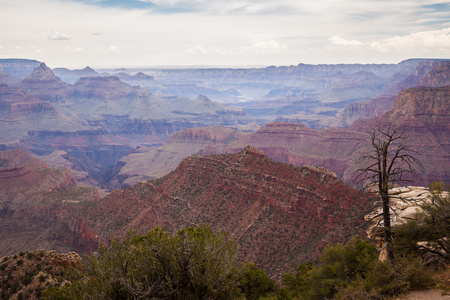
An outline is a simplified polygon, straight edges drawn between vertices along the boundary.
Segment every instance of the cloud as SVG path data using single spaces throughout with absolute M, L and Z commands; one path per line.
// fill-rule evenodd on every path
M 108 53 L 116 55 L 119 54 L 121 54 L 121 52 L 119 48 L 115 46 L 110 46 L 107 50 Z
M 450 27 L 439 30 L 427 31 L 421 31 L 403 36 L 395 36 L 368 42 L 363 42 L 355 40 L 349 40 L 336 36 L 328 38 L 332 45 L 346 47 L 356 47 L 372 49 L 382 53 L 387 53 L 397 51 L 407 51 L 416 49 L 425 52 L 434 50 L 443 51 L 450 51 Z
M 85 53 L 85 52 L 84 48 L 80 47 L 78 47 L 74 49 L 73 52 L 78 53 Z
M 441 30 L 429 31 L 422 31 L 414 33 L 404 36 L 396 36 L 384 39 L 379 41 L 375 41 L 370 43 L 370 47 L 371 47 L 381 52 L 388 52 L 394 50 L 398 50 L 415 48 L 419 48 L 423 50 L 446 50 L 450 51 L 450 27 Z
M 257 54 L 285 54 L 293 52 L 285 45 L 281 44 L 274 40 L 260 40 L 258 41 L 254 41 L 251 45 L 236 47 L 218 47 L 210 45 L 206 46 L 202 45 L 197 46 L 178 52 L 178 56 L 185 57 L 189 56 L 208 55 L 228 55 Z
M 53 33 L 48 36 L 47 39 L 52 40 L 70 40 L 71 38 L 65 34 L 57 31 L 58 30 L 53 30 Z
M 356 40 L 347 40 L 342 38 L 338 36 L 333 36 L 329 38 L 329 40 L 333 45 L 344 46 L 362 46 L 365 44 L 361 42 Z

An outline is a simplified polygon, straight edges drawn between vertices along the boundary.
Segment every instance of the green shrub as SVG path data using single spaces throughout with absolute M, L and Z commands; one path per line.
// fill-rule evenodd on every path
M 283 279 L 284 290 L 279 294 L 285 299 L 382 299 L 415 290 L 425 289 L 433 286 L 432 272 L 426 268 L 424 263 L 421 259 L 410 256 L 397 257 L 394 263 L 386 262 L 381 262 L 376 258 L 377 254 L 374 246 L 365 241 L 353 238 L 345 245 L 338 244 L 327 248 L 323 251 L 318 264 L 309 263 L 300 265 L 297 269 L 295 274 L 284 274 Z
M 352 238 L 346 245 L 338 244 L 326 248 L 323 252 L 317 265 L 312 263 L 302 264 L 298 267 L 295 274 L 284 274 L 282 283 L 285 285 L 289 297 L 294 298 L 301 296 L 306 299 L 320 299 L 331 298 L 341 290 L 346 289 L 353 281 L 357 281 L 366 276 L 377 256 L 375 247 L 366 241 L 356 238 Z
M 426 268 L 422 259 L 409 256 L 397 258 L 393 263 L 387 262 L 383 262 L 377 261 L 370 272 L 368 272 L 366 280 L 366 288 L 373 291 L 382 296 L 392 296 L 416 290 L 420 290 L 429 288 L 433 286 L 434 282 L 432 278 L 432 271 Z
M 87 258 L 82 267 L 84 273 L 73 273 L 73 284 L 59 289 L 51 289 L 43 293 L 43 299 L 58 299 L 63 296 L 67 299 L 102 298 L 121 299 L 146 298 L 170 299 L 229 299 L 237 297 L 240 293 L 238 287 L 241 267 L 237 261 L 237 246 L 224 232 L 214 233 L 210 227 L 202 224 L 198 228 L 190 227 L 170 235 L 161 228 L 155 228 L 144 236 L 139 236 L 129 230 L 124 240 L 112 239 L 110 248 L 103 245 L 98 249 L 98 255 L 93 255 Z
M 252 263 L 248 263 L 244 268 L 243 273 L 240 280 L 239 288 L 248 300 L 260 299 L 261 297 L 265 297 L 269 295 L 274 295 L 279 289 L 279 287 L 275 280 L 271 279 L 266 275 L 264 271 L 258 268 Z
M 22 259 L 18 259 L 20 260 L 17 260 L 17 265 L 20 266 L 23 264 L 23 260 Z
M 418 220 L 409 220 L 403 224 L 394 228 L 393 229 L 395 236 L 393 245 L 394 249 L 398 255 L 411 255 L 419 257 L 426 257 L 429 263 L 434 263 L 437 265 L 441 265 L 450 263 L 450 222 L 447 221 L 450 219 L 450 200 L 449 187 L 442 182 L 435 182 L 430 185 L 431 195 L 429 201 L 425 202 L 421 205 L 422 211 Z

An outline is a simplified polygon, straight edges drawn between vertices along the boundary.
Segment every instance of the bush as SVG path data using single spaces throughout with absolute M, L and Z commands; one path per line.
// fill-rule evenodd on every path
M 379 296 L 392 296 L 416 290 L 420 290 L 432 287 L 434 283 L 431 270 L 426 268 L 424 263 L 421 259 L 410 256 L 398 258 L 393 263 L 376 261 L 371 271 L 367 274 L 366 283 L 366 289 L 375 291 Z
M 248 263 L 244 268 L 243 273 L 241 277 L 239 287 L 241 291 L 245 296 L 248 300 L 260 299 L 261 297 L 265 297 L 269 295 L 274 295 L 279 289 L 279 287 L 275 280 L 271 279 L 266 275 L 264 271 L 258 268 L 252 263 Z
M 284 274 L 283 279 L 284 289 L 281 294 L 286 299 L 382 299 L 414 290 L 426 289 L 433 285 L 432 272 L 425 268 L 424 262 L 419 258 L 409 256 L 405 257 L 398 257 L 393 263 L 387 262 L 380 262 L 377 258 L 375 247 L 367 242 L 359 239 L 353 238 L 344 246 L 340 244 L 325 248 L 317 265 L 311 263 L 299 265 L 295 274 Z
M 411 255 L 415 256 L 426 257 L 429 263 L 437 263 L 437 265 L 441 265 L 450 263 L 450 224 L 448 220 L 450 220 L 450 200 L 449 187 L 442 182 L 435 182 L 430 185 L 430 189 L 432 194 L 431 198 L 421 206 L 423 212 L 418 220 L 409 220 L 403 224 L 394 228 L 395 237 L 393 245 L 395 251 L 400 255 Z
M 170 235 L 161 228 L 155 228 L 144 236 L 139 236 L 129 230 L 124 240 L 112 239 L 110 248 L 103 245 L 98 249 L 98 255 L 91 255 L 83 264 L 82 268 L 85 273 L 75 272 L 72 276 L 73 284 L 59 289 L 53 288 L 43 293 L 42 299 L 76 299 L 95 298 L 126 299 L 144 298 L 175 299 L 203 299 L 207 298 L 222 299 L 229 299 L 237 297 L 239 293 L 240 266 L 237 262 L 237 248 L 235 242 L 228 239 L 225 233 L 221 232 L 215 234 L 210 227 L 202 224 L 198 228 L 190 227 Z
M 332 298 L 340 290 L 347 288 L 353 281 L 357 281 L 365 277 L 374 262 L 377 258 L 375 247 L 366 241 L 357 238 L 353 238 L 344 246 L 341 244 L 327 247 L 323 252 L 317 265 L 312 263 L 302 264 L 297 268 L 296 274 L 285 274 L 282 281 L 286 288 L 286 294 L 291 298 L 296 298 L 300 295 L 306 299 L 317 299 Z

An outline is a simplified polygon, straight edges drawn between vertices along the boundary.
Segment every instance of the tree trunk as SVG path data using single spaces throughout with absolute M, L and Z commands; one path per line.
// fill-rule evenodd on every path
M 387 258 L 390 262 L 394 260 L 394 256 L 392 248 L 392 235 L 390 217 L 389 197 L 387 193 L 382 192 L 381 195 L 383 203 L 383 212 L 384 230 L 384 234 L 385 246 Z

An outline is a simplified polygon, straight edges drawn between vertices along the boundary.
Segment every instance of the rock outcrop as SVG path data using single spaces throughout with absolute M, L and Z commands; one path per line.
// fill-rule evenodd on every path
M 68 97 L 70 93 L 70 87 L 56 76 L 53 73 L 50 68 L 45 65 L 45 63 L 41 63 L 40 66 L 33 70 L 33 72 L 18 85 L 22 89 L 28 93 L 32 94 L 40 99 L 48 101 L 56 101 L 61 100 Z
M 116 99 L 130 95 L 135 89 L 121 81 L 118 77 L 114 76 L 104 77 L 98 76 L 96 77 L 83 77 L 78 80 L 74 85 L 74 96 L 77 97 L 89 98 L 108 99 Z M 149 95 L 152 92 L 148 91 Z
M 31 300 L 37 300 L 41 298 L 42 292 L 51 287 L 67 283 L 63 277 L 64 270 L 68 267 L 75 267 L 81 262 L 81 258 L 78 254 L 73 252 L 65 253 L 59 253 L 53 250 L 52 251 L 40 250 L 22 252 L 0 258 L 0 297 L 3 299 L 16 299 L 25 298 Z
M 443 86 L 450 85 L 450 61 L 445 61 L 441 62 L 430 72 L 420 81 L 419 86 L 432 87 L 439 87 Z
M 208 155 L 213 154 L 226 153 L 228 143 L 236 139 L 241 135 L 247 134 L 233 129 L 220 126 L 214 126 L 212 127 L 201 127 L 182 130 L 172 134 L 166 143 L 160 147 L 140 147 L 118 161 L 115 177 L 110 184 L 110 188 L 119 188 L 135 184 L 139 181 L 144 180 L 161 177 L 169 173 L 186 157 L 192 154 Z
M 392 227 L 401 225 L 410 220 L 417 220 L 421 218 L 422 210 L 421 205 L 430 201 L 432 194 L 428 188 L 419 186 L 409 186 L 405 187 L 398 187 L 390 189 L 389 192 L 390 218 Z M 380 208 L 366 215 L 365 219 L 371 222 L 367 232 L 368 237 L 376 243 L 377 247 L 380 251 L 380 259 L 385 260 L 386 258 L 384 236 L 384 230 L 383 228 L 384 224 L 382 216 L 376 217 L 382 213 L 382 209 Z
M 41 63 L 35 60 L 23 59 L 0 59 L 0 65 L 5 72 L 10 75 L 20 79 L 23 79 L 30 75 L 33 70 L 41 64 Z
M 81 219 L 73 217 L 70 213 L 72 207 L 84 202 L 91 202 L 99 199 L 97 191 L 93 188 L 78 188 L 70 171 L 51 169 L 43 161 L 32 158 L 29 154 L 22 150 L 13 150 L 11 151 L 0 152 L 0 229 L 0 256 L 8 255 L 24 251 L 39 249 L 85 252 L 95 250 L 98 244 L 98 240 L 95 233 L 89 229 Z

